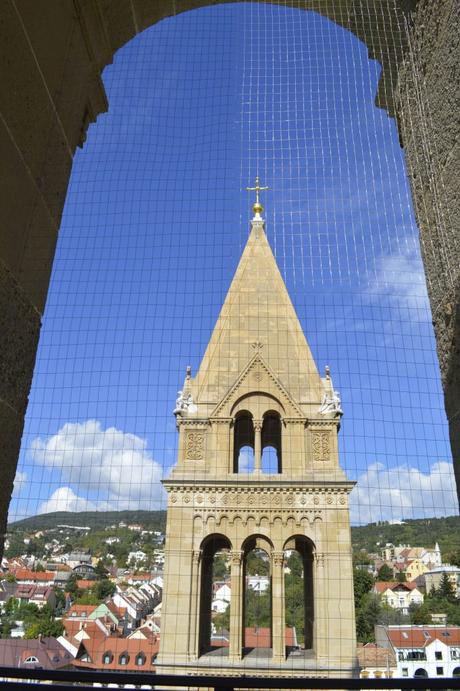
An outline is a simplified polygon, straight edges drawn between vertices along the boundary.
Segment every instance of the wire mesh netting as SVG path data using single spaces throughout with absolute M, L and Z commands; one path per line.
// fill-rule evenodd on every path
M 382 68 L 362 42 L 345 28 L 350 17 L 334 8 L 336 22 L 309 10 L 302 0 L 296 4 L 233 3 L 178 14 L 151 27 L 121 49 L 103 75 L 111 108 L 91 128 L 74 162 L 42 330 L 12 503 L 6 554 L 10 572 L 40 567 L 55 586 L 46 630 L 36 611 L 17 613 L 27 599 L 14 592 L 2 633 L 58 635 L 64 626 L 64 646 L 81 667 L 146 671 L 211 668 L 342 674 L 357 673 L 353 643 L 377 640 L 387 656 L 359 664 L 403 677 L 432 673 L 423 645 L 410 634 L 410 651 L 388 637 L 389 626 L 429 625 L 433 642 L 442 635 L 436 624 L 460 624 L 460 608 L 456 599 L 457 566 L 443 567 L 460 552 L 454 521 L 435 522 L 458 511 L 436 350 L 415 218 L 395 121 L 375 103 Z M 255 176 L 266 189 L 261 195 L 265 232 L 321 377 L 308 369 L 301 340 L 265 249 L 246 255 L 254 201 Z M 213 330 L 243 252 L 255 268 L 234 288 L 238 298 Z M 243 385 L 244 406 L 237 397 L 224 415 L 217 405 L 228 399 L 250 362 L 260 368 Z M 451 677 L 457 660 L 452 649 L 442 665 L 433 648 L 433 664 Z M 176 466 L 178 484 L 168 486 L 171 518 L 166 528 L 167 492 L 162 484 Z M 264 378 L 268 370 L 280 393 L 277 400 Z M 387 40 L 401 43 L 407 39 L 403 26 Z M 357 482 L 346 505 L 346 478 Z M 338 427 L 338 462 L 345 476 L 335 468 L 335 434 Z M 359 565 L 353 598 L 352 549 L 354 565 Z M 214 429 L 227 425 L 221 438 Z

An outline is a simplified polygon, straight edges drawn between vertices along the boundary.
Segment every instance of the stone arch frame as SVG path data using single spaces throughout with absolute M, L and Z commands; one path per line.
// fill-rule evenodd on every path
M 274 436 L 272 432 L 266 430 L 265 435 L 269 437 L 264 445 L 264 426 L 269 416 L 278 419 L 279 428 L 277 438 L 273 438 L 278 460 L 278 473 L 282 473 L 282 438 L 283 418 L 286 413 L 285 406 L 274 394 L 263 390 L 255 390 L 244 394 L 237 399 L 230 408 L 230 415 L 233 420 L 234 433 L 232 437 L 233 446 L 231 452 L 233 456 L 233 472 L 238 473 L 238 454 L 243 445 L 238 443 L 237 436 L 237 425 L 239 417 L 247 416 L 251 417 L 253 428 L 250 445 L 254 451 L 254 472 L 260 472 L 262 455 L 264 447 L 269 445 L 270 435 Z
M 51 3 L 41 0 L 33 3 L 5 6 L 2 27 L 5 60 L 1 78 L 7 94 L 0 133 L 7 153 L 7 171 L 1 213 L 2 242 L 0 248 L 0 333 L 8 334 L 8 340 L 0 350 L 0 371 L 5 373 L 0 382 L 0 417 L 4 455 L 4 481 L 0 489 L 1 548 L 17 462 L 28 395 L 59 225 L 75 150 L 85 142 L 87 127 L 109 107 L 100 75 L 117 50 L 146 28 L 171 15 L 223 1 L 219 0 L 185 0 L 173 4 L 168 0 L 149 3 L 139 0 Z M 428 0 L 376 0 L 368 3 L 366 21 L 362 14 L 360 0 L 308 0 L 304 7 L 317 12 L 356 35 L 368 48 L 370 58 L 378 60 L 383 67 L 375 103 L 396 118 L 401 142 L 405 150 L 418 224 L 423 238 L 434 238 L 434 249 L 455 247 L 458 224 L 457 186 L 460 156 L 454 145 L 460 135 L 455 94 L 459 82 L 451 77 L 458 58 L 458 25 L 454 20 L 455 0 L 438 3 Z M 427 275 L 445 395 L 445 402 L 458 485 L 460 481 L 460 352 L 456 345 L 460 339 L 460 275 L 453 276 L 430 254 L 422 257 Z M 428 122 L 426 111 L 419 113 L 416 84 L 407 67 L 412 59 L 420 69 L 434 122 Z M 432 200 L 441 193 L 446 224 L 442 233 L 437 220 L 428 215 Z M 400 30 L 406 21 L 413 45 L 410 59 L 406 33 Z M 419 163 L 428 157 L 432 166 L 420 172 Z M 399 96 L 405 88 L 409 97 L 403 105 Z M 298 7 L 298 0 L 289 0 L 285 5 Z M 452 258 L 460 264 L 457 249 Z
M 233 473 L 239 473 L 239 455 L 242 448 L 247 447 L 251 447 L 254 454 L 255 448 L 255 438 L 254 421 L 252 413 L 246 409 L 242 409 L 237 412 L 233 419 L 232 428 L 233 426 Z
M 314 649 L 315 613 L 315 595 L 314 572 L 314 563 L 316 555 L 316 546 L 313 540 L 306 535 L 296 534 L 286 540 L 283 546 L 283 551 L 292 550 L 296 550 L 302 559 L 303 567 L 304 605 L 304 645 L 305 649 Z
M 245 617 L 246 619 L 245 607 L 247 587 L 246 583 L 247 577 L 247 556 L 255 549 L 263 550 L 267 554 L 269 567 L 270 592 L 272 601 L 270 609 L 271 631 L 271 641 L 273 641 L 273 599 L 272 576 L 272 558 L 274 550 L 274 543 L 268 536 L 260 533 L 256 533 L 248 536 L 242 541 L 241 550 L 243 557 L 243 576 L 242 599 L 242 624 L 243 628 L 242 635 L 242 643 L 243 651 L 246 647 L 245 634 Z
M 221 533 L 210 533 L 201 541 L 200 550 L 199 589 L 198 628 L 198 654 L 201 655 L 207 652 L 210 647 L 211 633 L 211 614 L 212 592 L 212 568 L 215 555 L 218 551 L 224 548 L 232 551 L 232 543 L 229 537 Z
M 276 450 L 277 458 L 277 473 L 282 474 L 282 429 L 283 427 L 281 415 L 277 411 L 269 410 L 264 413 L 262 418 L 261 441 L 261 448 L 262 456 L 265 448 L 270 447 L 274 448 Z

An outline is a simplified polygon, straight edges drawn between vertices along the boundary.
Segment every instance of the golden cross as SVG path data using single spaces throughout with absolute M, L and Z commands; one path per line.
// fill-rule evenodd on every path
M 269 187 L 261 187 L 259 184 L 259 178 L 260 177 L 256 176 L 255 185 L 253 188 L 249 187 L 246 188 L 247 191 L 255 191 L 256 193 L 256 204 L 260 206 L 259 196 L 259 192 L 269 190 Z

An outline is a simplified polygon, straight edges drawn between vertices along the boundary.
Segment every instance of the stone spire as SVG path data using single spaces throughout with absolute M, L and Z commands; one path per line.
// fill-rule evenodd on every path
M 263 208 L 259 200 L 259 193 L 262 189 L 257 178 L 255 187 L 256 199 L 249 237 L 197 374 L 191 383 L 195 403 L 200 407 L 201 403 L 208 404 L 209 409 L 218 404 L 238 376 L 258 350 L 266 363 L 298 403 L 313 407 L 310 412 L 316 414 L 324 396 L 324 388 L 310 350 L 265 233 L 265 222 L 261 215 Z

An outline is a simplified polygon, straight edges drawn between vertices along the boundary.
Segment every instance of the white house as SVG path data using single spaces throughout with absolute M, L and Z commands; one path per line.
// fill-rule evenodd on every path
M 215 598 L 212 602 L 212 611 L 219 613 L 224 613 L 227 609 L 229 605 L 229 601 L 225 600 L 226 599 Z
M 377 645 L 392 649 L 395 653 L 397 668 L 397 676 L 413 678 L 415 677 L 424 678 L 460 677 L 460 626 L 403 626 L 392 625 L 388 626 L 376 625 L 375 632 Z
M 135 562 L 141 562 L 145 561 L 147 557 L 146 553 L 141 550 L 136 550 L 138 551 L 129 552 L 127 561 L 128 563 Z
M 231 596 L 231 590 L 230 586 L 226 583 L 216 589 L 214 596 L 215 599 L 221 599 L 230 602 Z
M 381 596 L 382 600 L 394 609 L 400 610 L 404 614 L 408 614 L 410 605 L 415 604 L 419 605 L 423 603 L 424 596 L 415 583 L 411 582 L 375 582 L 373 591 Z

